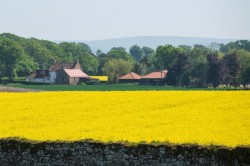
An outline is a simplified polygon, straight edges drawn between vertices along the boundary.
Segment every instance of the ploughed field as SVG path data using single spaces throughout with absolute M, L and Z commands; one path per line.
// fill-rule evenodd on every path
M 94 91 L 88 92 L 64 92 L 12 93 L 0 93 L 0 138 L 17 137 L 33 140 L 46 141 L 71 141 L 89 139 L 105 142 L 131 142 L 136 143 L 145 142 L 149 143 L 153 142 L 162 143 L 184 144 L 215 145 L 222 145 L 230 147 L 241 146 L 250 146 L 250 92 L 246 91 L 119 91 Z

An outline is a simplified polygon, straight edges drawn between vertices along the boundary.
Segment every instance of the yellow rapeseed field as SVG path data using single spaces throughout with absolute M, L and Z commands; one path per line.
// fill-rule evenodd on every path
M 114 142 L 119 141 L 140 142 L 144 141 L 149 143 L 153 141 L 168 142 L 176 144 L 193 143 L 203 145 L 209 145 L 213 144 L 234 147 L 238 145 L 250 145 L 250 92 L 242 91 L 133 91 L 119 92 L 114 91 L 110 92 L 50 92 L 28 93 L 0 93 L 0 138 L 15 137 L 27 138 L 33 140 L 49 141 L 59 140 L 66 141 L 81 140 L 89 138 L 105 142 L 113 141 Z
M 99 79 L 99 81 L 108 81 L 108 76 L 89 76 L 92 78 Z

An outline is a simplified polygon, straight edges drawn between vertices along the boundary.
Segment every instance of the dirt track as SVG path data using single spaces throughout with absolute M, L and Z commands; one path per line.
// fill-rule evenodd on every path
M 38 92 L 43 90 L 37 90 L 22 88 L 17 88 L 13 87 L 3 86 L 0 85 L 0 92 Z

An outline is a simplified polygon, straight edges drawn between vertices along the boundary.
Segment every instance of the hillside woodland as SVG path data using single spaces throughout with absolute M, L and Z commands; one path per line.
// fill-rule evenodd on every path
M 181 45 L 177 47 L 168 44 L 159 46 L 155 50 L 149 47 L 134 45 L 128 50 L 122 47 L 114 47 L 104 54 L 100 49 L 94 54 L 88 45 L 84 43 L 66 42 L 57 43 L 50 41 L 33 38 L 25 38 L 12 34 L 4 33 L 0 35 L 0 71 L 1 78 L 6 77 L 11 81 L 16 77 L 25 77 L 35 70 L 40 69 L 46 69 L 56 62 L 72 62 L 78 59 L 83 69 L 83 71 L 91 75 L 108 75 L 110 83 L 117 83 L 116 77 L 132 71 L 142 75 L 154 71 L 166 69 L 168 70 L 166 81 L 167 85 L 180 86 L 206 87 L 211 84 L 215 88 L 221 84 L 237 87 L 242 84 L 245 89 L 250 82 L 250 41 L 244 40 L 240 40 L 235 42 L 231 42 L 227 44 L 213 43 L 208 47 L 199 44 L 192 46 Z

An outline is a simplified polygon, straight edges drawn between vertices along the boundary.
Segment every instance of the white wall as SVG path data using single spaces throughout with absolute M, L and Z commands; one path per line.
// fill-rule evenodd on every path
M 26 81 L 33 82 L 35 82 L 44 83 L 44 78 L 31 78 L 33 79 L 26 78 Z M 50 83 L 50 79 L 48 78 L 46 78 L 45 80 L 45 84 L 46 83 Z
M 50 77 L 49 82 L 51 83 L 55 83 L 56 81 L 56 72 L 54 71 L 50 71 Z

